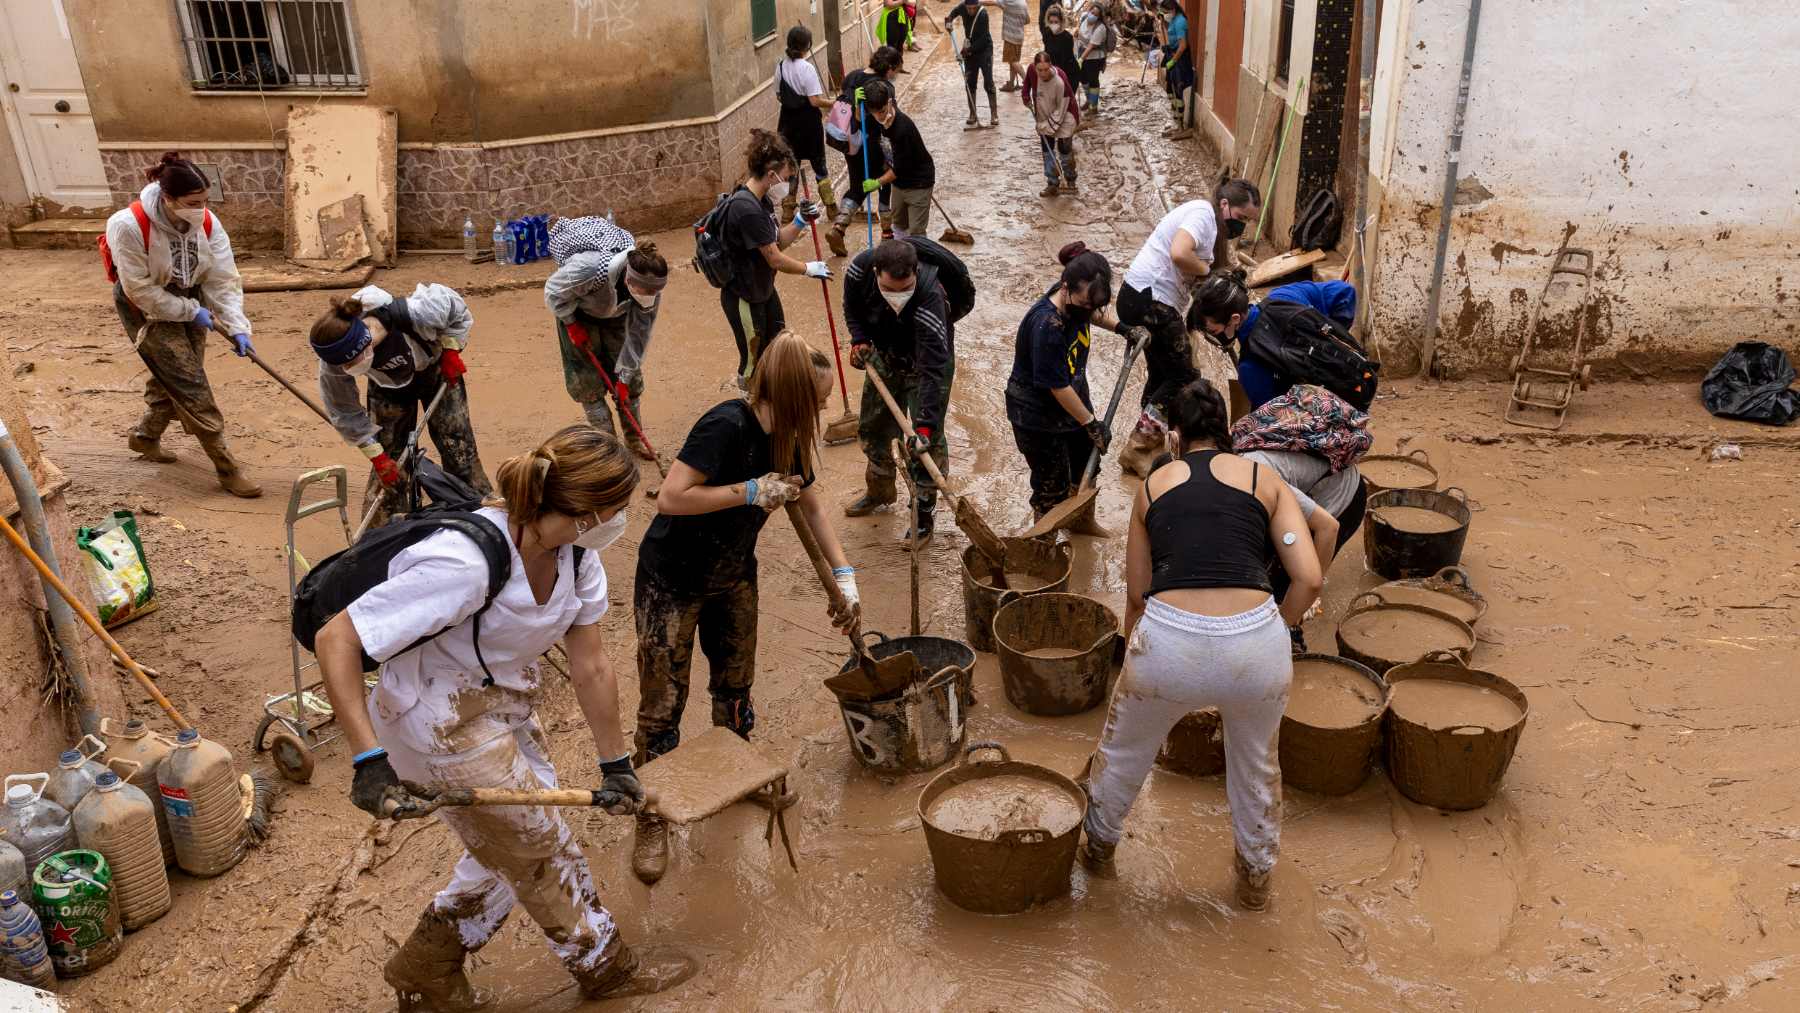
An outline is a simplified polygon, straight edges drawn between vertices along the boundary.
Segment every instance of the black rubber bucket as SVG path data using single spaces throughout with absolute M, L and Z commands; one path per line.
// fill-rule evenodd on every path
M 1472 516 L 1466 494 L 1459 488 L 1453 487 L 1444 491 L 1391 489 L 1369 496 L 1363 528 L 1368 568 L 1389 580 L 1428 577 L 1460 564 Z M 1447 518 L 1444 531 L 1408 530 L 1390 523 L 1379 513 L 1383 507 L 1404 507 L 1425 510 Z
M 957 755 L 965 738 L 967 710 L 973 705 L 972 676 L 976 653 L 966 644 L 948 638 L 923 636 L 890 639 L 871 630 L 864 635 L 878 639 L 867 648 L 877 660 L 908 651 L 914 654 L 923 675 L 902 693 L 878 700 L 838 699 L 852 752 L 864 767 L 887 774 L 933 770 Z M 840 674 L 848 673 L 860 663 L 854 655 L 840 669 Z

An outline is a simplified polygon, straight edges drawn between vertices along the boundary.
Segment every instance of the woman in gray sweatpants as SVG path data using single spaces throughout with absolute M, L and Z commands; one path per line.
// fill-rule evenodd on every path
M 1301 510 L 1291 490 L 1271 470 L 1232 454 L 1226 405 L 1213 385 L 1201 378 L 1183 387 L 1170 402 L 1170 423 L 1180 456 L 1154 470 L 1137 494 L 1127 543 L 1127 660 L 1112 695 L 1107 721 L 1085 779 L 1090 800 L 1082 862 L 1095 872 L 1108 873 L 1126 818 L 1159 749 L 1175 724 L 1190 711 L 1216 706 L 1225 728 L 1227 791 L 1235 837 L 1238 903 L 1250 910 L 1264 909 L 1279 845 L 1281 793 L 1277 738 L 1293 671 L 1287 625 L 1297 624 L 1322 587 L 1321 569 Z M 1278 606 L 1270 593 L 1269 566 L 1277 555 L 1293 581 Z

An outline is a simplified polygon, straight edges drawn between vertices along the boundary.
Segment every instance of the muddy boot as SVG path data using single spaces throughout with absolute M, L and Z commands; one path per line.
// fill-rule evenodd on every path
M 1117 871 L 1114 860 L 1117 844 L 1099 842 L 1090 835 L 1085 838 L 1078 856 L 1083 867 L 1095 875 L 1108 878 L 1115 876 Z
M 783 201 L 781 205 L 781 222 L 791 222 L 796 214 L 798 203 L 798 195 L 790 190 L 789 194 Z
M 919 505 L 917 539 L 922 546 L 929 543 L 935 532 L 935 495 L 921 498 Z M 910 525 L 902 538 L 903 544 L 910 544 L 914 541 L 915 533 Z
M 1266 910 L 1270 902 L 1271 884 L 1271 872 L 1256 873 L 1252 871 L 1242 856 L 1234 852 L 1234 863 L 1236 874 L 1235 894 L 1238 904 L 1246 910 L 1259 912 Z
M 891 240 L 895 237 L 893 226 L 893 214 L 891 210 L 879 212 L 880 228 L 880 237 L 883 242 Z
M 603 951 L 600 969 L 593 972 L 575 975 L 583 996 L 588 999 L 617 998 L 655 994 L 686 982 L 698 971 L 698 962 L 675 947 L 650 945 L 636 952 L 616 934 Z
M 634 432 L 626 442 L 634 454 L 639 458 L 646 461 L 655 461 L 657 457 L 646 442 Z
M 244 498 L 256 498 L 262 494 L 261 487 L 246 477 L 226 446 L 222 437 L 212 437 L 200 441 L 215 467 L 221 487 L 232 495 Z
M 632 860 L 633 872 L 639 880 L 647 885 L 653 885 L 663 877 L 667 869 L 669 858 L 668 825 L 665 820 L 653 816 L 639 815 L 637 819 Z
M 151 462 L 163 464 L 177 462 L 177 456 L 161 447 L 159 439 L 147 437 L 135 432 L 128 439 L 128 449 Z
M 1055 180 L 1051 180 L 1040 193 L 1040 197 L 1049 198 L 1058 196 L 1060 192 L 1059 183 Z
M 845 515 L 851 517 L 859 517 L 871 514 L 879 508 L 895 502 L 897 495 L 894 475 L 879 475 L 871 469 L 865 472 L 866 490 L 862 496 L 845 507 Z
M 826 234 L 827 245 L 835 256 L 842 257 L 849 255 L 845 241 L 845 226 L 841 220 L 835 220 Z
M 456 927 L 429 908 L 421 917 L 413 932 L 383 967 L 383 978 L 396 991 L 400 1013 L 460 1013 L 488 1008 L 493 1004 L 492 995 L 472 987 L 463 969 L 466 952 Z

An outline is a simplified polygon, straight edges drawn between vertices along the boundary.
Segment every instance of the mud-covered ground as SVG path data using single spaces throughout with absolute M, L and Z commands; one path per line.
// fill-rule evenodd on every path
M 1350 797 L 1328 800 L 1289 790 L 1273 911 L 1249 916 L 1230 905 L 1230 834 L 1222 780 L 1155 773 L 1131 818 L 1115 881 L 1075 874 L 1072 895 L 1024 915 L 996 919 L 963 913 L 937 893 L 914 805 L 929 774 L 882 781 L 855 765 L 834 700 L 820 683 L 844 658 L 805 556 L 779 517 L 763 535 L 757 744 L 793 767 L 798 876 L 763 841 L 764 812 L 744 805 L 677 835 L 670 875 L 651 891 L 630 876 L 628 821 L 576 813 L 604 896 L 630 939 L 678 942 L 704 955 L 705 970 L 683 988 L 634 1009 L 1791 1009 L 1800 1007 L 1800 692 L 1794 688 L 1800 525 L 1791 483 L 1800 459 L 1794 434 L 1712 420 L 1691 383 L 1601 386 L 1581 396 L 1564 432 L 1546 437 L 1502 423 L 1503 386 L 1399 383 L 1375 407 L 1379 451 L 1420 449 L 1477 503 L 1464 562 L 1492 605 L 1474 658 L 1530 694 L 1530 718 L 1501 796 L 1480 811 L 1446 814 L 1402 800 L 1379 772 Z M 137 511 L 163 605 L 120 636 L 194 722 L 246 762 L 264 698 L 290 682 L 282 516 L 293 477 L 323 464 L 350 465 L 360 499 L 360 456 L 250 364 L 221 353 L 211 366 L 234 446 L 267 495 L 252 502 L 224 496 L 193 441 L 172 434 L 178 465 L 148 465 L 124 450 L 144 372 L 125 342 L 90 253 L 0 253 L 1 321 L 46 450 L 72 475 L 78 517 Z M 323 749 L 314 783 L 286 794 L 271 841 L 218 880 L 176 879 L 176 909 L 130 938 L 117 963 L 62 990 L 90 1009 L 388 1010 L 378 969 L 448 873 L 460 849 L 436 822 L 376 826 L 347 802 L 348 760 L 336 743 Z M 1054 276 L 1054 250 L 1077 237 L 1124 265 L 1165 205 L 1204 191 L 1213 167 L 1194 147 L 1163 142 L 1161 96 L 1120 66 L 1110 78 L 1109 113 L 1085 138 L 1081 196 L 1045 202 L 1026 110 L 1007 104 L 1001 130 L 969 132 L 954 65 L 918 69 L 907 100 L 938 157 L 941 199 L 979 242 L 969 254 L 982 303 L 959 328 L 952 467 L 999 529 L 1026 526 L 1026 477 L 1004 421 L 1001 396 L 1017 319 Z M 478 438 L 490 468 L 580 415 L 563 394 L 539 266 L 515 269 L 416 255 L 376 279 L 398 294 L 427 279 L 461 287 L 478 321 L 467 357 Z M 650 438 L 670 455 L 736 364 L 713 290 L 686 272 L 672 285 L 648 365 Z M 1074 773 L 1092 748 L 1103 713 L 1035 719 L 1007 705 L 992 655 L 981 656 L 969 737 L 1005 741 L 1016 757 Z M 473 976 L 514 1010 L 574 1010 L 581 1000 L 522 914 L 474 961 Z M 904 633 L 909 611 L 900 513 L 841 522 L 873 630 Z M 304 336 L 324 293 L 250 295 L 258 349 L 292 378 L 311 376 Z M 605 554 L 616 606 L 604 623 L 627 714 L 637 700 L 629 603 L 635 547 L 654 505 L 638 498 L 627 537 Z M 961 638 L 960 538 L 944 514 L 922 572 L 925 631 Z M 596 781 L 594 748 L 566 689 L 555 687 L 540 708 L 565 784 Z M 1077 540 L 1075 587 L 1122 609 L 1122 541 Z M 1379 581 L 1364 569 L 1360 536 L 1336 563 L 1311 641 L 1323 647 L 1353 594 Z M 828 340 L 817 282 L 781 279 L 790 322 L 822 347 Z M 855 497 L 862 461 L 852 446 L 827 450 L 823 490 L 837 502 Z M 1101 518 L 1120 527 L 1132 488 L 1110 462 L 1102 478 Z M 1094 390 L 1111 390 L 1121 347 L 1105 335 L 1093 355 Z M 342 544 L 330 521 L 313 518 L 299 540 L 312 560 Z M 1743 461 L 1709 464 L 1705 450 L 1726 438 L 1744 445 Z M 683 728 L 699 733 L 710 711 L 697 691 Z

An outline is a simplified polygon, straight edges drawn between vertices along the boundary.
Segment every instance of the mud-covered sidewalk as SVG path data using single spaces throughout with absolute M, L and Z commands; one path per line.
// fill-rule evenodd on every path
M 937 894 L 914 806 L 929 774 L 884 782 L 856 766 L 833 698 L 820 684 L 844 659 L 806 556 L 779 517 L 763 535 L 757 743 L 795 768 L 797 876 L 763 839 L 764 811 L 744 805 L 677 835 L 670 874 L 652 891 L 629 873 L 629 820 L 576 814 L 604 898 L 630 938 L 684 943 L 705 957 L 699 977 L 642 1009 L 1795 1009 L 1800 1003 L 1800 699 L 1793 681 L 1800 601 L 1800 434 L 1712 420 L 1691 385 L 1597 384 L 1558 435 L 1505 426 L 1501 385 L 1396 383 L 1376 404 L 1377 451 L 1425 449 L 1443 477 L 1477 504 L 1464 563 L 1491 604 L 1475 658 L 1529 693 L 1531 717 L 1501 796 L 1480 811 L 1446 814 L 1403 800 L 1379 773 L 1349 797 L 1328 800 L 1289 790 L 1273 910 L 1248 916 L 1231 905 L 1231 839 L 1222 780 L 1154 772 L 1118 852 L 1119 878 L 1093 881 L 1077 868 L 1072 896 L 1017 917 L 963 913 Z M 193 722 L 247 763 L 264 698 L 290 682 L 282 516 L 293 476 L 325 464 L 349 465 L 359 490 L 361 457 L 257 370 L 220 348 L 209 365 L 235 447 L 266 496 L 247 502 L 220 493 L 198 445 L 173 433 L 174 466 L 136 461 L 123 446 L 145 373 L 123 337 L 91 253 L 0 253 L 0 318 L 37 435 L 74 482 L 71 501 L 84 524 L 122 507 L 138 512 L 163 607 L 120 635 Z M 437 822 L 376 825 L 348 803 L 348 758 L 326 746 L 314 782 L 286 794 L 270 842 L 216 881 L 175 876 L 175 910 L 129 939 L 119 961 L 61 991 L 99 1010 L 391 1010 L 378 970 L 461 851 Z M 941 58 L 916 71 L 906 102 L 937 157 L 940 199 L 979 242 L 967 256 L 979 288 L 979 308 L 958 327 L 951 464 L 1000 530 L 1027 526 L 1026 481 L 1001 405 L 1017 320 L 1055 277 L 1055 249 L 1078 237 L 1123 268 L 1164 207 L 1207 191 L 1214 168 L 1194 147 L 1161 141 L 1162 95 L 1121 65 L 1110 74 L 1107 115 L 1084 138 L 1080 196 L 1045 200 L 1028 111 L 1006 94 L 1001 129 L 968 132 L 957 68 Z M 464 265 L 457 257 L 413 256 L 375 280 L 398 294 L 427 279 L 462 289 L 477 321 L 467 356 L 475 430 L 490 468 L 580 415 L 562 392 L 555 339 L 539 284 L 547 269 Z M 722 391 L 737 357 L 711 288 L 684 271 L 672 283 L 646 369 L 648 434 L 667 456 Z M 969 737 L 1005 741 L 1015 757 L 1074 773 L 1094 746 L 1103 710 L 1063 719 L 1031 718 L 1006 704 L 991 655 L 981 656 Z M 471 976 L 514 1010 L 570 1010 L 582 1002 L 528 918 L 517 916 L 475 960 Z M 872 630 L 905 632 L 909 579 L 898 510 L 841 522 Z M 258 350 L 293 379 L 313 375 L 304 333 L 327 302 L 322 292 L 250 295 Z M 615 607 L 603 623 L 628 714 L 636 705 L 630 606 L 635 551 L 654 504 L 637 499 L 627 536 L 605 554 Z M 944 514 L 923 573 L 925 630 L 961 639 L 960 537 Z M 571 696 L 559 686 L 540 709 L 564 783 L 597 784 L 594 749 Z M 1077 540 L 1075 587 L 1122 610 L 1123 541 Z M 1365 571 L 1358 537 L 1336 562 L 1310 642 L 1326 646 L 1350 598 L 1380 580 Z M 781 278 L 790 323 L 821 348 L 829 341 L 817 282 Z M 863 464 L 854 445 L 827 450 L 823 489 L 838 503 L 856 496 Z M 1119 531 L 1132 489 L 1110 462 L 1102 477 L 1101 519 Z M 1093 352 L 1093 389 L 1111 389 L 1121 344 L 1105 334 Z M 342 544 L 329 522 L 315 517 L 300 542 L 311 560 Z M 1743 461 L 1709 463 L 1705 450 L 1724 439 L 1743 444 Z M 685 733 L 702 731 L 710 709 L 697 697 L 686 710 Z M 654 238 L 683 259 L 692 242 L 679 231 Z

